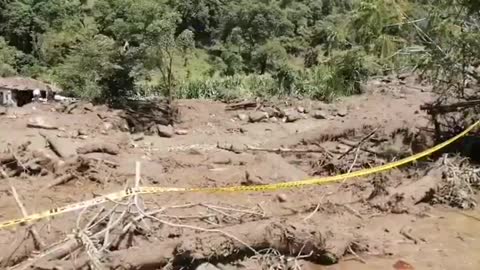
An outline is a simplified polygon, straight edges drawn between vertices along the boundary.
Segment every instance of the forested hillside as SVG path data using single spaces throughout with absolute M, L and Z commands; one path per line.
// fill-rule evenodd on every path
M 243 96 L 297 95 L 329 101 L 336 96 L 361 92 L 360 82 L 370 76 L 416 69 L 436 71 L 440 67 L 449 66 L 448 71 L 465 71 L 473 65 L 480 54 L 479 11 L 477 0 L 217 0 L 2 0 L 0 4 L 0 76 L 22 75 L 43 79 L 57 84 L 73 95 L 86 98 L 105 100 L 133 95 L 170 94 L 178 97 L 227 99 Z

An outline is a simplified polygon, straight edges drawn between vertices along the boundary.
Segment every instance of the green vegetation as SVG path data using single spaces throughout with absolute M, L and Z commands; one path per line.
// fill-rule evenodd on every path
M 72 95 L 95 100 L 109 101 L 130 96 L 159 94 L 171 97 L 227 99 L 249 96 L 272 96 L 293 95 L 325 100 L 361 92 L 360 83 L 372 75 L 421 68 L 436 79 L 444 78 L 451 69 L 441 67 L 459 66 L 454 77 L 464 76 L 466 70 L 479 59 L 480 46 L 479 3 L 472 0 L 223 0 L 2 0 L 0 7 L 0 76 L 7 76 L 16 74 L 41 78 L 59 85 Z

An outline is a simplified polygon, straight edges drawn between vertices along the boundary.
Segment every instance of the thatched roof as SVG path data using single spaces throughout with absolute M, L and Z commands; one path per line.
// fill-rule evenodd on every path
M 46 91 L 50 90 L 54 92 L 60 92 L 63 90 L 53 85 L 44 82 L 30 78 L 24 77 L 6 77 L 4 78 L 0 78 L 0 88 L 12 90 L 23 91 L 30 91 L 36 89 L 38 89 L 42 91 Z

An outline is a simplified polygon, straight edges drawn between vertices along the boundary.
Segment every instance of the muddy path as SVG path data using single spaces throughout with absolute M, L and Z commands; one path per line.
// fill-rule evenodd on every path
M 0 231 L 0 257 L 2 268 L 26 269 L 93 269 L 102 267 L 108 269 L 411 269 L 393 267 L 400 259 L 418 269 L 448 269 L 449 264 L 457 269 L 478 269 L 480 262 L 475 260 L 480 241 L 479 234 L 478 209 L 463 213 L 455 207 L 472 208 L 479 197 L 473 193 L 478 184 L 478 177 L 474 166 L 451 154 L 440 159 L 424 159 L 410 166 L 363 178 L 336 184 L 266 192 L 234 193 L 167 193 L 143 196 L 76 211 L 35 223 L 33 238 L 29 227 L 17 227 Z M 261 103 L 224 104 L 219 102 L 187 100 L 179 101 L 180 121 L 173 127 L 161 125 L 161 108 L 153 121 L 147 112 L 135 121 L 123 111 L 82 103 L 73 105 L 33 104 L 10 111 L 0 117 L 0 162 L 6 174 L 0 181 L 0 217 L 1 221 L 21 217 L 21 213 L 12 191 L 12 185 L 29 214 L 88 199 L 133 186 L 137 179 L 141 185 L 175 187 L 211 187 L 259 185 L 333 175 L 380 165 L 421 151 L 434 144 L 425 130 L 428 120 L 418 106 L 432 99 L 428 87 L 417 84 L 413 78 L 370 81 L 367 93 L 328 104 L 306 100 L 265 101 Z M 125 132 L 133 127 L 142 132 Z

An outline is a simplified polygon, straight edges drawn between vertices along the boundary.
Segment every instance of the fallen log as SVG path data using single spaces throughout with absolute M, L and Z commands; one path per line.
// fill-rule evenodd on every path
M 323 148 L 317 149 L 300 149 L 280 148 L 263 148 L 251 146 L 247 145 L 245 150 L 262 152 L 281 153 L 323 153 L 327 151 Z
M 459 102 L 451 104 L 446 105 L 428 104 L 421 105 L 419 109 L 427 111 L 431 114 L 438 114 L 452 112 L 456 111 L 460 108 L 466 108 L 470 107 L 479 106 L 480 104 L 480 100 L 470 100 L 472 101 Z
M 60 185 L 64 184 L 76 178 L 75 175 L 68 173 L 67 173 L 56 178 L 45 186 L 43 189 L 43 190 L 47 189 Z
M 292 256 L 310 255 L 309 260 L 321 262 L 335 262 L 342 257 L 354 238 L 350 235 L 335 235 L 335 239 L 327 243 L 327 235 L 333 232 L 320 232 L 318 226 L 301 222 L 287 223 L 278 219 L 274 221 L 270 220 L 250 222 L 232 226 L 218 230 L 200 230 L 191 239 L 144 242 L 141 246 L 112 252 L 107 255 L 107 267 L 112 270 L 121 267 L 127 267 L 121 269 L 154 269 L 163 267 L 170 261 L 179 261 L 190 262 L 208 260 L 215 258 L 225 259 L 238 257 L 240 255 L 253 253 L 251 249 L 260 250 L 271 248 L 275 249 L 285 255 Z M 230 234 L 241 239 L 242 243 L 231 237 Z
M 243 152 L 244 150 L 237 147 L 232 144 L 223 144 L 217 143 L 217 148 L 223 150 L 232 152 L 236 154 L 239 154 Z
M 45 139 L 49 147 L 57 156 L 61 158 L 65 158 L 69 156 L 68 152 L 62 149 L 62 147 L 60 147 L 60 143 L 55 139 L 54 138 L 49 136 L 44 133 L 40 132 L 39 134 Z
M 231 104 L 227 105 L 225 109 L 229 111 L 232 110 L 236 110 L 250 108 L 254 108 L 258 105 L 256 101 L 241 101 L 243 102 L 234 103 L 236 104 Z
M 120 151 L 119 147 L 115 145 L 111 144 L 103 143 L 90 143 L 92 144 L 85 145 L 76 149 L 78 154 L 99 153 L 106 153 L 112 155 L 118 155 Z

